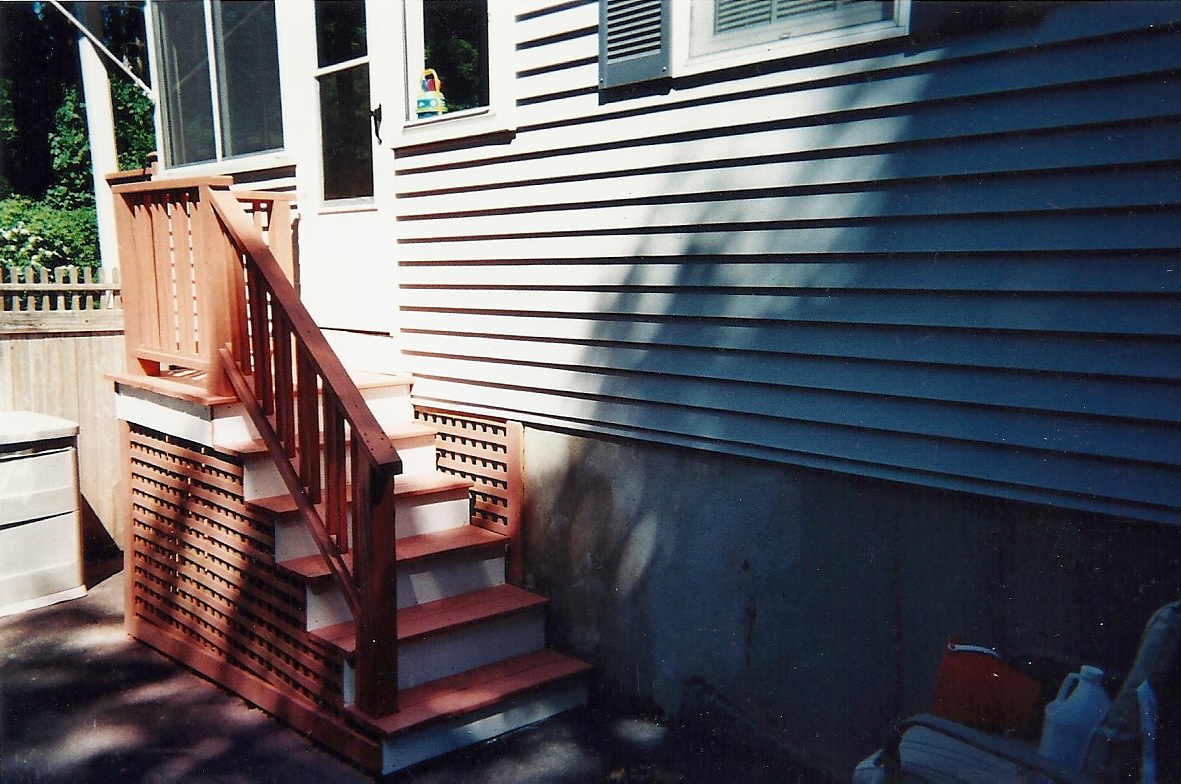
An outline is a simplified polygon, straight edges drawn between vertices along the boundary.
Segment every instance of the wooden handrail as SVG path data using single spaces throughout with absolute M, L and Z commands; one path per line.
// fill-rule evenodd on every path
M 209 394 L 236 394 L 251 417 L 344 597 L 357 625 L 355 693 L 359 710 L 379 718 L 397 709 L 397 609 L 395 567 L 394 478 L 402 469 L 400 458 L 356 386 L 298 296 L 291 279 L 289 203 L 284 195 L 230 192 L 228 178 L 191 178 L 115 185 L 119 234 L 127 281 L 136 280 L 123 297 L 129 310 L 128 348 L 130 363 L 156 375 L 166 366 L 204 371 Z M 353 549 L 351 571 L 342 555 Z

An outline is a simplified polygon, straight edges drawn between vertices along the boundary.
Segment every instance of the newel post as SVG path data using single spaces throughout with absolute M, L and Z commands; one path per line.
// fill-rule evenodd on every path
M 192 217 L 192 234 L 193 254 L 196 270 L 199 348 L 200 356 L 208 363 L 207 392 L 213 395 L 234 395 L 233 389 L 219 359 L 218 350 L 234 343 L 235 329 L 239 320 L 236 311 L 241 298 L 236 288 L 239 276 L 235 268 L 240 266 L 238 254 L 222 227 L 213 207 L 211 185 L 207 183 L 199 185 L 197 202 Z M 240 347 L 234 346 L 236 356 Z
M 357 522 L 354 550 L 354 572 L 360 597 L 360 611 L 356 620 L 356 705 L 364 714 L 381 718 L 398 710 L 397 619 L 394 489 L 394 477 L 400 470 L 400 464 L 380 466 L 374 464 L 361 446 L 353 443 L 353 465 L 365 479 L 354 482 L 354 515 Z

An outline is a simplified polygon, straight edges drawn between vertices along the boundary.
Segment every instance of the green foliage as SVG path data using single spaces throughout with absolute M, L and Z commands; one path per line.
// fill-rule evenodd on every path
M 57 183 L 47 191 L 45 201 L 53 206 L 67 211 L 94 205 L 90 150 L 84 103 L 76 87 L 67 87 L 63 93 L 63 99 L 54 116 L 54 128 L 48 136 L 53 169 L 57 176 Z
M 0 78 L 0 148 L 12 149 L 18 137 L 12 97 L 13 91 L 13 81 L 9 78 Z M 6 168 L 2 160 L 0 160 L 0 200 L 7 198 L 12 192 L 11 184 L 5 175 Z
M 120 170 L 140 169 L 148 166 L 148 155 L 156 150 L 153 116 L 154 110 L 151 100 L 129 79 L 119 75 L 111 78 L 111 90 Z
M 48 201 L 34 201 L 25 197 L 17 196 L 0 201 L 0 266 L 42 266 L 51 267 L 64 264 L 92 267 L 99 266 L 97 223 L 93 206 L 64 209 L 51 205 Z

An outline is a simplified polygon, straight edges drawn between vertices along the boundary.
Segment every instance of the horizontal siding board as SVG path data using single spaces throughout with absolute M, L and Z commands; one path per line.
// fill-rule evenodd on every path
M 547 13 L 532 11 L 524 13 L 518 12 L 513 34 L 518 45 L 535 45 L 534 42 L 549 40 L 563 36 L 572 30 L 580 30 L 597 27 L 599 20 L 598 3 L 594 0 L 578 4 L 565 4 Z
M 972 367 L 1014 368 L 1040 373 L 1109 376 L 1172 382 L 1181 381 L 1181 354 L 1175 338 L 1110 339 L 1106 336 L 1075 333 L 1022 333 L 837 324 L 757 323 L 736 318 L 714 323 L 658 317 L 647 320 L 621 321 L 607 315 L 569 316 L 514 315 L 511 320 L 496 312 L 473 313 L 408 311 L 402 315 L 405 341 L 411 350 L 430 352 L 435 335 L 454 333 L 551 343 L 562 343 L 686 347 L 721 351 L 738 350 L 889 362 L 912 362 L 937 366 L 962 365 Z
M 492 385 L 482 382 L 481 403 L 507 412 L 520 412 L 527 420 L 535 415 L 576 427 L 580 424 L 644 432 L 661 432 L 719 446 L 728 443 L 749 445 L 779 452 L 844 463 L 846 470 L 854 470 L 859 462 L 871 463 L 918 478 L 921 474 L 944 474 L 972 480 L 1040 488 L 1055 493 L 1067 493 L 1159 508 L 1164 516 L 1175 508 L 1175 491 L 1181 472 L 1172 466 L 1153 466 L 1079 455 L 980 443 L 919 437 L 882 430 L 860 430 L 780 418 L 752 418 L 704 409 L 684 408 L 648 402 L 623 401 Z M 453 379 L 422 376 L 417 393 L 432 400 L 465 400 L 471 396 L 466 384 Z M 1172 514 L 1172 521 L 1181 523 L 1181 515 Z
M 509 264 L 495 263 L 405 264 L 399 274 L 402 285 L 415 288 L 534 287 L 541 281 L 552 281 L 564 288 L 614 290 L 629 287 L 676 290 L 686 286 L 752 290 L 801 289 L 900 291 L 945 291 L 1102 293 L 1113 292 L 1152 294 L 1181 292 L 1181 267 L 1175 253 L 1138 254 L 1133 262 L 1115 255 L 1046 256 L 1030 254 L 961 257 L 947 256 L 870 257 L 826 262 L 783 259 L 737 263 L 724 257 L 697 262 L 646 261 L 642 264 L 611 262 L 589 263 L 579 260 Z
M 437 333 L 424 340 L 407 339 L 406 351 L 413 355 L 479 359 L 519 368 L 523 374 L 538 365 L 599 373 L 637 373 L 819 390 L 836 393 L 885 396 L 972 406 L 1181 424 L 1181 386 L 1166 380 L 1135 380 L 1118 377 L 1054 376 L 1008 368 L 974 368 L 963 365 L 937 368 L 912 362 L 873 361 L 749 351 L 720 352 L 713 348 L 662 348 L 616 345 L 553 344 L 524 339 L 508 340 L 470 335 L 458 336 Z M 1166 445 L 1166 452 L 1172 453 L 1181 446 Z
M 726 412 L 727 417 L 752 417 L 800 421 L 841 428 L 880 431 L 953 440 L 1001 444 L 1012 447 L 1181 467 L 1181 427 L 1175 422 L 1168 423 L 1066 415 L 1053 412 L 951 404 L 917 397 L 895 398 L 880 392 L 865 394 L 836 393 L 817 388 L 794 387 L 786 377 L 780 384 L 738 382 L 733 378 L 719 380 L 692 374 L 692 368 L 683 368 L 679 376 L 646 370 L 641 373 L 618 368 L 605 373 L 592 366 L 557 367 L 481 361 L 468 358 L 417 356 L 414 363 L 419 374 L 434 377 L 445 372 L 485 384 L 550 390 L 555 393 L 633 401 L 636 405 L 648 400 L 688 408 Z

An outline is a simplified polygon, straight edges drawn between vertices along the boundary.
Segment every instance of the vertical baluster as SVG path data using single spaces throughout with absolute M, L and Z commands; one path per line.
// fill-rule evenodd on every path
M 312 503 L 317 505 L 321 500 L 320 449 L 320 435 L 321 429 L 319 416 L 318 377 L 305 350 L 297 345 L 297 376 L 296 380 L 298 403 L 297 407 L 299 444 L 299 464 L 301 480 Z
M 270 316 L 265 285 L 257 273 L 251 273 L 248 278 L 250 305 L 251 340 L 253 357 L 255 394 L 265 414 L 273 414 L 273 403 L 270 346 Z
M 324 433 L 323 463 L 324 467 L 324 495 L 325 517 L 330 534 L 336 537 L 337 544 L 342 554 L 348 551 L 346 478 L 344 418 L 341 414 L 334 394 L 326 388 L 323 392 Z
M 293 367 L 291 345 L 292 336 L 290 326 L 285 316 L 277 310 L 274 315 L 274 363 L 275 385 L 275 412 L 276 432 L 288 457 L 294 457 L 296 453 L 295 420 L 295 402 L 293 394 Z

